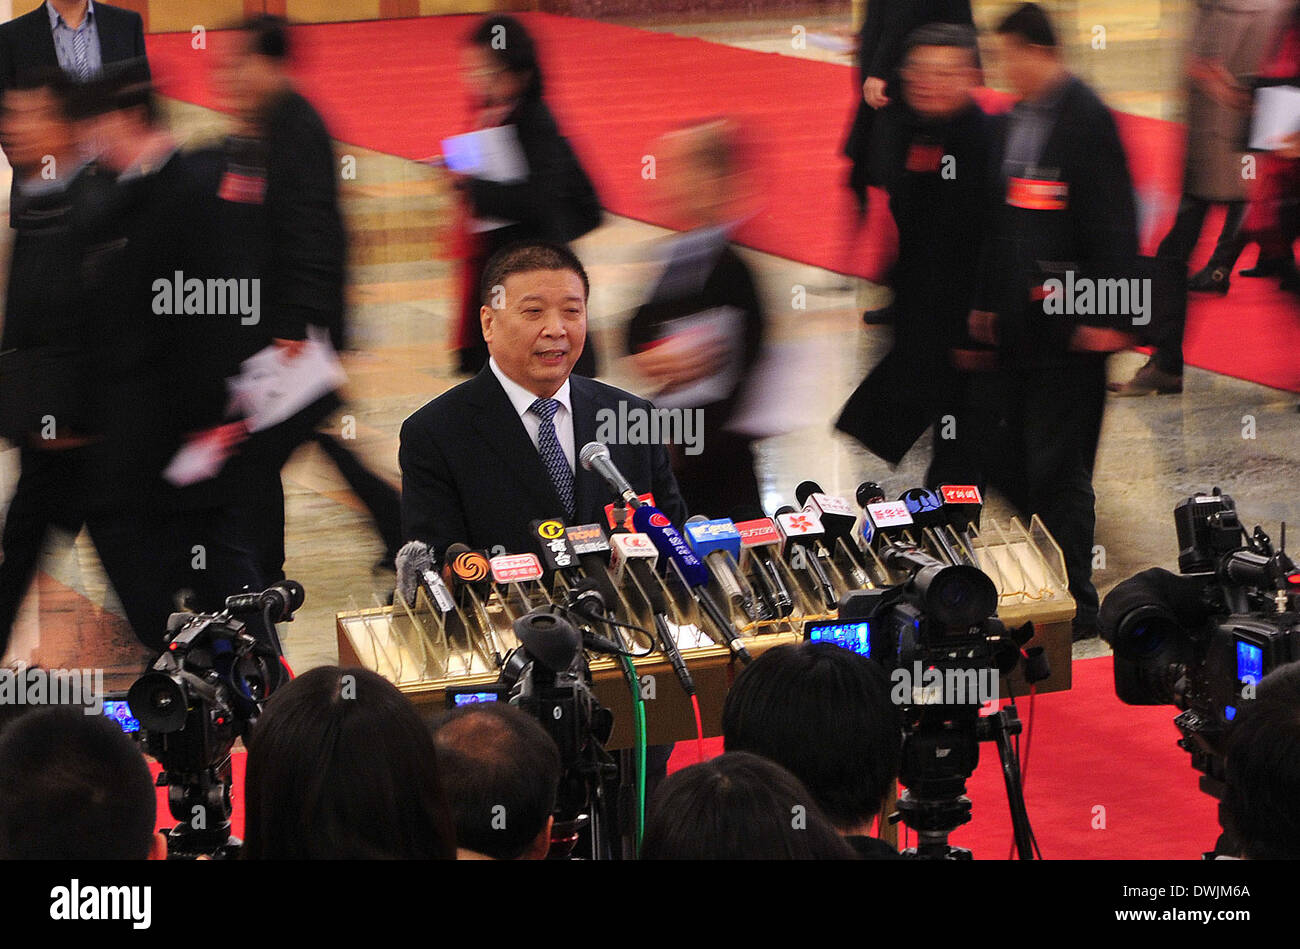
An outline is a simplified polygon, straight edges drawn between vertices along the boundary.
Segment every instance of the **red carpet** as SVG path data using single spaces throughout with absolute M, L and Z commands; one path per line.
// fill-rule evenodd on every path
M 1114 696 L 1111 658 L 1075 661 L 1072 691 L 1037 696 L 1025 794 L 1029 817 L 1045 859 L 1195 859 L 1213 846 L 1218 833 L 1217 802 L 1197 790 L 1197 775 L 1189 765 L 1189 756 L 1174 744 L 1179 735 L 1172 722 L 1176 710 L 1171 707 L 1133 707 L 1124 705 Z M 1005 790 L 995 747 L 983 743 L 979 766 L 967 787 L 973 806 L 973 821 L 951 835 L 951 844 L 969 848 L 977 859 L 1006 859 L 1012 840 Z M 695 762 L 695 743 L 679 743 L 669 765 L 670 772 Z M 706 741 L 707 753 L 721 753 L 722 739 Z M 1022 720 L 1028 719 L 1028 700 L 1018 703 Z M 1092 827 L 1104 817 L 1104 830 Z
M 879 279 L 894 252 L 895 233 L 882 199 L 873 201 L 866 231 L 850 248 L 851 201 L 843 184 L 848 167 L 840 152 L 854 96 L 849 68 L 580 19 L 537 13 L 523 15 L 542 49 L 549 101 L 593 177 L 606 208 L 616 214 L 658 223 L 653 182 L 643 177 L 644 161 L 658 135 L 689 121 L 721 114 L 744 122 L 766 189 L 764 205 L 737 235 L 746 246 L 820 267 Z M 418 159 L 438 152 L 441 138 L 465 130 L 468 113 L 459 75 L 462 42 L 477 17 L 452 16 L 308 26 L 298 30 L 302 89 L 319 105 L 337 139 L 394 155 Z M 1226 300 L 1193 303 L 1187 340 L 1187 357 L 1191 364 L 1275 387 L 1300 391 L 1300 308 L 1271 282 L 1242 281 Z M 1184 129 L 1178 124 L 1121 114 L 1117 116 L 1138 194 L 1155 209 L 1144 231 L 1162 235 L 1172 218 L 1179 186 Z M 211 33 L 208 50 L 194 50 L 188 33 L 149 36 L 149 55 L 164 94 L 215 107 L 207 73 L 225 38 Z M 981 99 L 987 106 L 1003 107 L 1007 97 L 988 92 Z

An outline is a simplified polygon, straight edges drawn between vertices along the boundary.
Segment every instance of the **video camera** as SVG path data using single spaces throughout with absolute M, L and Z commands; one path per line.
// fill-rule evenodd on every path
M 231 750 L 237 738 L 246 738 L 262 711 L 266 699 L 288 678 L 279 649 L 252 635 L 241 618 L 259 614 L 268 625 L 289 620 L 305 599 L 302 585 L 288 579 L 260 593 L 229 596 L 221 613 L 176 613 L 170 618 L 165 650 L 127 692 L 127 702 L 140 727 L 146 749 L 163 767 L 158 784 L 167 784 L 170 814 L 179 822 L 168 834 L 168 858 L 227 857 L 237 852 L 241 841 L 230 836 Z
M 1193 767 L 1202 774 L 1200 789 L 1222 799 L 1227 734 L 1242 702 L 1250 700 L 1260 680 L 1277 667 L 1300 659 L 1300 573 L 1285 551 L 1285 523 L 1278 550 L 1258 525 L 1249 535 L 1240 523 L 1232 498 L 1215 488 L 1210 495 L 1199 494 L 1180 502 L 1173 510 L 1179 546 L 1179 575 L 1154 567 L 1122 582 L 1104 599 L 1099 616 L 1100 635 L 1114 648 L 1115 690 L 1122 702 L 1135 705 L 1173 705 L 1183 711 L 1174 720 L 1183 736 L 1178 744 L 1191 754 Z

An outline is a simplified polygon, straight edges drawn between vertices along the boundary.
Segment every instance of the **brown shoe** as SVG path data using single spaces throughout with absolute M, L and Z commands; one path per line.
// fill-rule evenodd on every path
M 1154 394 L 1177 394 L 1183 391 L 1182 376 L 1164 372 L 1149 362 L 1137 371 L 1132 379 L 1125 383 L 1108 383 L 1107 389 L 1118 396 L 1124 397 Z

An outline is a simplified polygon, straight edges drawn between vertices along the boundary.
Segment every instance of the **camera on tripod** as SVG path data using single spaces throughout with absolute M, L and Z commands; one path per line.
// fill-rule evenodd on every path
M 970 858 L 970 852 L 948 846 L 948 833 L 970 820 L 971 804 L 964 787 L 978 765 L 980 741 L 996 741 L 1003 760 L 1017 843 L 1024 859 L 1032 852 L 1032 837 L 1015 766 L 1007 766 L 1013 756 L 1010 740 L 1021 728 L 1013 706 L 981 718 L 980 706 L 997 698 L 999 677 L 1012 671 L 1021 659 L 1021 648 L 1033 635 L 1032 623 L 1010 630 L 996 617 L 999 596 L 992 580 L 974 565 L 942 563 L 913 544 L 893 542 L 880 551 L 885 565 L 907 577 L 893 587 L 849 592 L 841 599 L 837 623 L 806 626 L 806 639 L 832 641 L 879 661 L 890 674 L 894 698 L 901 710 L 904 737 L 899 781 L 906 787 L 898 802 L 899 819 L 918 833 L 918 845 L 912 855 L 931 858 Z M 1028 682 L 1046 679 L 1048 672 L 1041 650 L 1035 650 L 1024 672 Z
M 1200 494 L 1180 502 L 1173 511 L 1179 546 L 1179 575 L 1156 567 L 1135 575 L 1114 588 L 1103 603 L 1099 618 L 1100 633 L 1114 649 L 1115 689 L 1120 700 L 1133 705 L 1173 705 L 1183 711 L 1174 720 L 1183 736 L 1178 744 L 1191 754 L 1193 768 L 1202 773 L 1200 790 L 1222 799 L 1227 734 L 1241 704 L 1252 699 L 1259 681 L 1272 670 L 1300 658 L 1300 573 L 1285 551 L 1285 523 L 1277 550 L 1260 526 L 1248 534 L 1240 522 L 1232 498 L 1215 488 L 1211 495 Z
M 512 628 L 520 645 L 507 655 L 497 685 L 487 688 L 471 686 L 447 689 L 448 705 L 457 707 L 482 701 L 507 701 L 536 719 L 553 739 L 560 753 L 561 776 L 552 835 L 552 856 L 569 856 L 583 831 L 589 835 L 593 857 L 605 857 L 602 836 L 605 780 L 617 775 L 617 767 L 604 747 L 613 729 L 613 715 L 596 700 L 584 649 L 584 636 L 566 608 L 551 605 L 533 610 L 517 619 Z
M 266 700 L 287 678 L 278 647 L 255 637 L 241 617 L 259 615 L 269 624 L 290 620 L 305 598 L 302 585 L 288 579 L 260 593 L 229 596 L 222 613 L 176 613 L 170 618 L 165 650 L 129 689 L 126 702 L 137 721 L 147 750 L 163 767 L 158 783 L 168 785 L 169 812 L 179 822 L 168 834 L 168 853 L 170 858 L 223 857 L 234 855 L 241 843 L 230 836 L 231 750 L 237 738 L 246 738 L 260 714 Z

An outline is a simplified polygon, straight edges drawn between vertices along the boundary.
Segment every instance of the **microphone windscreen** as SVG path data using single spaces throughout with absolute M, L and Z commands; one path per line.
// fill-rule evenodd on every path
M 597 441 L 592 441 L 583 446 L 579 455 L 579 460 L 583 468 L 590 471 L 596 459 L 603 457 L 608 458 L 610 454 L 607 446 Z
M 785 514 L 797 513 L 796 509 L 790 505 L 784 505 L 776 510 L 775 515 L 778 516 Z
M 396 592 L 407 605 L 414 605 L 420 576 L 424 569 L 432 569 L 432 555 L 429 546 L 421 541 L 413 540 L 401 547 L 395 558 L 396 584 Z
M 859 505 L 864 508 L 869 504 L 885 500 L 885 495 L 883 490 L 878 483 L 871 481 L 865 481 L 860 484 L 856 490 L 856 499 Z
M 797 486 L 795 492 L 796 498 L 800 506 L 806 505 L 809 497 L 814 493 L 824 493 L 819 484 L 813 481 L 807 480 Z

